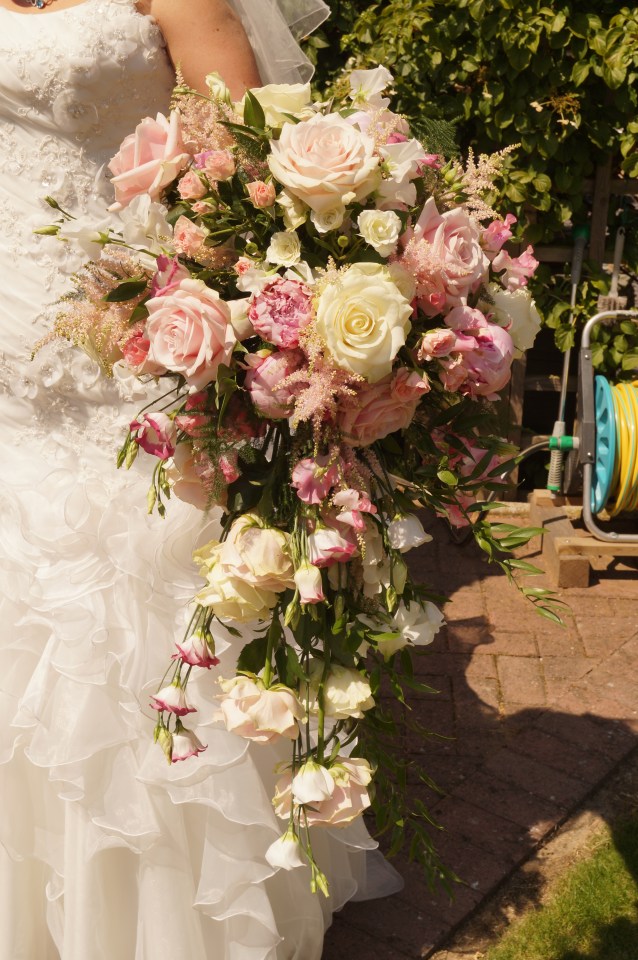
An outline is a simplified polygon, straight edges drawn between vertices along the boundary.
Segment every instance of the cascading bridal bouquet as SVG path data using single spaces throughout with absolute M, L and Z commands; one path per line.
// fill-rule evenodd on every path
M 65 216 L 48 230 L 91 249 L 95 258 L 75 276 L 76 290 L 62 302 L 54 334 L 69 339 L 97 358 L 106 374 L 148 382 L 153 400 L 132 422 L 118 461 L 129 467 L 140 449 L 156 460 L 148 507 L 163 514 L 172 495 L 202 508 L 223 507 L 220 536 L 194 553 L 204 581 L 165 681 L 151 700 L 158 716 L 154 734 L 170 762 L 188 759 L 206 749 L 184 719 L 194 712 L 186 691 L 192 672 L 217 666 L 215 636 L 222 623 L 237 643 L 236 674 L 217 678 L 220 724 L 255 743 L 290 740 L 290 760 L 280 772 L 273 803 L 288 827 L 265 855 L 272 865 L 288 869 L 309 862 L 313 888 L 328 891 L 312 855 L 310 828 L 347 825 L 373 804 L 381 829 L 390 829 L 395 848 L 408 839 L 412 856 L 433 864 L 425 808 L 404 811 L 407 761 L 392 755 L 393 718 L 380 699 L 382 685 L 403 704 L 405 687 L 417 686 L 410 655 L 432 640 L 443 620 L 435 598 L 409 577 L 403 554 L 430 539 L 413 510 L 425 504 L 455 524 L 473 523 L 479 543 L 508 571 L 525 565 L 506 556 L 530 534 L 502 524 L 490 526 L 475 498 L 480 488 L 494 488 L 510 450 L 485 430 L 487 407 L 509 380 L 512 357 L 532 340 L 539 320 L 525 284 L 537 265 L 531 249 L 514 258 L 503 249 L 515 218 L 500 218 L 487 204 L 503 156 L 471 158 L 466 168 L 427 152 L 383 94 L 392 77 L 382 68 L 351 73 L 349 98 L 316 103 L 308 85 L 262 87 L 234 104 L 218 75 L 209 76 L 209 98 L 178 85 L 171 116 L 144 119 L 110 163 L 121 226 L 89 231 Z

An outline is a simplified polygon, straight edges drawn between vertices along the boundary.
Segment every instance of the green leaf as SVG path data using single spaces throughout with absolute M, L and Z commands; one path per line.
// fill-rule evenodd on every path
M 584 83 L 588 76 L 590 71 L 590 66 L 589 62 L 580 60 L 576 62 L 573 67 L 572 70 L 571 78 L 575 85 L 576 86 L 580 86 Z
M 138 296 L 145 291 L 148 285 L 148 277 L 141 278 L 132 278 L 121 283 L 102 298 L 104 302 L 112 302 L 114 303 L 125 302 Z
M 263 130 L 266 125 L 266 121 L 264 111 L 259 101 L 250 90 L 247 90 L 245 95 L 244 108 L 244 121 L 247 126 Z
M 266 660 L 267 648 L 267 636 L 256 638 L 245 646 L 239 656 L 237 663 L 237 671 L 242 672 L 259 673 L 263 668 Z
M 458 485 L 458 479 L 451 471 L 447 470 L 442 470 L 437 472 L 437 476 L 439 480 L 443 483 L 448 486 L 454 487 Z

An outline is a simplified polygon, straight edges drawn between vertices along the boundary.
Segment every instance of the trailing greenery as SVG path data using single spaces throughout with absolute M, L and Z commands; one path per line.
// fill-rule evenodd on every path
M 356 0 L 331 0 L 332 16 L 312 43 L 311 54 L 316 56 L 319 82 L 330 90 L 344 66 L 369 67 L 380 63 L 390 66 L 395 77 L 395 109 L 405 114 L 433 153 L 440 148 L 441 126 L 426 128 L 432 120 L 455 124 L 460 148 L 490 153 L 516 143 L 521 145 L 506 161 L 502 190 L 519 218 L 519 236 L 532 243 L 571 243 L 570 225 L 588 221 L 595 167 L 612 153 L 615 175 L 638 178 L 638 8 L 619 5 L 618 0 L 420 0 L 388 0 L 372 3 Z M 552 283 L 543 271 L 533 287 L 542 312 L 556 331 L 556 344 L 564 350 L 573 337 L 564 289 L 570 266 L 553 269 Z M 622 218 L 628 226 L 624 260 L 630 274 L 638 273 L 638 238 L 633 211 L 619 208 L 609 215 L 612 234 Z M 591 288 L 581 303 L 590 316 L 599 292 L 604 292 L 609 280 L 594 271 Z M 638 353 L 638 337 L 615 332 L 628 338 L 627 351 Z M 613 367 L 613 353 L 606 351 L 603 366 Z

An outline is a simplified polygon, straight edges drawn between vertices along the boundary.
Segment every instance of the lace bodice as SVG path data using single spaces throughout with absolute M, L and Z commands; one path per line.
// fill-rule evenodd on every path
M 19 416 L 29 434 L 37 429 L 43 436 L 62 429 L 65 420 L 76 435 L 85 433 L 96 418 L 103 437 L 105 407 L 114 415 L 120 393 L 102 381 L 87 358 L 70 356 L 66 347 L 47 348 L 31 363 L 32 346 L 47 332 L 53 302 L 64 291 L 68 276 L 82 262 L 66 243 L 33 234 L 34 228 L 51 222 L 56 217 L 42 198 L 52 195 L 65 210 L 94 224 L 102 220 L 113 196 L 104 167 L 142 117 L 167 110 L 174 77 L 160 32 L 153 19 L 138 12 L 133 0 L 86 0 L 75 6 L 32 16 L 0 8 L 0 282 L 0 411 L 2 418 Z

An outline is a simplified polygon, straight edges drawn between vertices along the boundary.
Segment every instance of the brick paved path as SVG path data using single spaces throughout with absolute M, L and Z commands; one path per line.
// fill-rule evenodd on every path
M 428 803 L 443 830 L 434 840 L 443 860 L 465 883 L 455 887 L 455 900 L 429 891 L 417 867 L 397 858 L 394 862 L 406 881 L 402 894 L 382 900 L 348 904 L 336 918 L 326 940 L 323 960 L 397 960 L 429 956 L 472 911 L 534 850 L 535 846 L 591 794 L 638 743 L 638 562 L 631 560 L 606 570 L 602 562 L 589 588 L 560 591 L 573 610 L 564 629 L 541 617 L 474 548 L 451 545 L 437 520 L 437 541 L 414 552 L 413 574 L 452 598 L 446 609 L 447 625 L 419 662 L 420 675 L 440 693 L 410 701 L 418 721 L 449 739 L 416 740 L 414 733 L 403 737 L 402 750 L 420 755 L 426 769 L 445 794 L 440 797 L 415 784 L 411 789 Z

